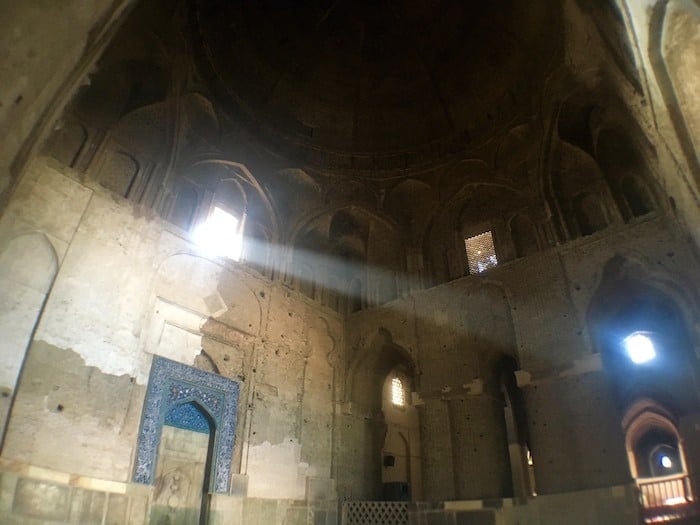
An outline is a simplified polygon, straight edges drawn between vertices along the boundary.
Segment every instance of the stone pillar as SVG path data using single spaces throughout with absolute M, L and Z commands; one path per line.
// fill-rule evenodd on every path
M 418 406 L 421 436 L 423 499 L 430 501 L 449 500 L 455 498 L 454 481 L 454 470 L 452 460 L 452 443 L 450 437 L 450 420 L 447 402 L 440 399 L 431 399 Z
M 450 426 L 452 442 L 453 462 L 455 470 L 455 490 L 457 499 L 467 500 L 491 498 L 500 498 L 512 495 L 512 485 L 503 407 L 503 402 L 490 396 L 478 395 L 449 401 Z
M 528 423 L 531 449 L 533 457 L 537 493 L 542 495 L 627 484 L 631 480 L 621 423 L 612 395 L 603 372 L 592 372 L 585 374 L 551 378 L 531 383 L 523 388 L 528 416 Z

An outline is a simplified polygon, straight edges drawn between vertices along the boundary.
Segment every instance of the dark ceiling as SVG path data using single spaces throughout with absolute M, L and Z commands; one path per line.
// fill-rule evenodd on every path
M 563 54 L 563 33 L 560 2 L 549 0 L 534 2 L 522 0 L 481 1 L 451 0 L 313 0 L 301 2 L 274 0 L 239 1 L 221 0 L 194 0 L 191 17 L 197 66 L 219 102 L 231 116 L 295 147 L 354 154 L 382 154 L 409 150 L 444 141 L 470 143 L 492 135 L 494 130 L 535 113 L 547 72 Z

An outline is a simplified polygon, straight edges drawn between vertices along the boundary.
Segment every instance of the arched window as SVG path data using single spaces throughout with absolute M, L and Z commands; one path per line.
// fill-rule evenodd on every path
M 630 470 L 638 485 L 646 522 L 666 520 L 673 516 L 684 515 L 684 507 L 689 507 L 695 499 L 687 472 L 682 442 L 671 413 L 653 400 L 643 399 L 634 404 L 623 419 Z
M 396 377 L 393 377 L 391 383 L 391 399 L 393 404 L 397 406 L 405 406 L 405 393 L 404 386 L 400 378 Z
M 490 230 L 464 239 L 465 248 L 467 259 L 467 273 L 471 274 L 480 273 L 490 268 L 495 267 L 498 263 L 492 233 Z
M 392 369 L 384 376 L 382 388 L 382 411 L 385 427 L 381 458 L 382 458 L 382 499 L 389 501 L 405 500 L 420 497 L 421 491 L 420 458 L 420 441 L 419 422 L 417 409 L 411 404 L 409 395 L 412 389 L 412 380 L 406 367 L 399 365 Z
M 240 260 L 243 247 L 243 236 L 247 203 L 247 199 L 242 187 L 238 182 L 232 179 L 224 179 L 219 182 L 212 202 L 205 220 L 196 227 L 193 236 L 194 241 L 206 252 L 212 255 L 226 257 L 235 261 Z

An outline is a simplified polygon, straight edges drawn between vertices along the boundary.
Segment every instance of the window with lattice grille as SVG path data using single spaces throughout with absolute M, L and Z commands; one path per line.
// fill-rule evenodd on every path
M 404 388 L 402 382 L 398 377 L 393 377 L 391 385 L 391 397 L 393 405 L 401 406 L 405 406 L 405 395 Z
M 470 274 L 479 273 L 496 266 L 498 264 L 491 230 L 486 232 L 464 239 L 468 265 L 467 269 Z

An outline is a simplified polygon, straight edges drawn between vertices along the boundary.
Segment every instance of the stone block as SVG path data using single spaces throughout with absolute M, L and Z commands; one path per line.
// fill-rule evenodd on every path
M 128 508 L 128 499 L 126 496 L 119 494 L 109 494 L 108 498 L 107 511 L 105 525 L 120 525 L 126 523 L 127 512 Z
M 331 478 L 327 478 L 307 477 L 306 486 L 306 499 L 310 501 L 329 500 L 333 500 L 337 498 L 335 487 L 335 480 Z
M 234 473 L 231 477 L 231 484 L 230 493 L 232 496 L 245 497 L 248 491 L 248 476 L 243 474 L 238 474 Z
M 17 475 L 11 472 L 0 472 L 0 515 L 6 515 L 10 514 L 15 491 L 18 479 Z
M 425 511 L 425 525 L 453 525 L 453 520 L 447 518 L 450 517 L 445 511 L 441 510 L 437 510 L 433 511 Z
M 455 514 L 455 525 L 495 525 L 495 514 L 491 511 L 457 511 Z
M 243 512 L 244 500 L 239 497 L 217 494 L 210 494 L 209 525 L 244 525 L 243 516 Z
M 13 505 L 13 512 L 23 516 L 58 521 L 66 521 L 69 515 L 70 505 L 70 488 L 24 478 L 17 481 Z
M 272 524 L 276 523 L 277 500 L 257 498 L 248 498 L 244 500 L 243 511 L 243 523 L 259 523 Z
M 324 510 L 314 510 L 313 513 L 313 518 L 310 522 L 314 525 L 326 525 L 327 512 Z
M 89 525 L 95 524 L 101 525 L 104 512 L 105 497 L 104 493 L 89 490 L 79 489 L 74 489 L 71 504 L 71 521 L 82 524 Z
M 308 525 L 308 510 L 306 506 L 295 506 L 287 509 L 284 523 L 287 525 Z
M 129 512 L 129 519 L 128 523 L 131 525 L 145 525 L 147 517 L 148 507 L 148 499 L 146 496 L 136 495 L 131 496 L 131 502 Z

